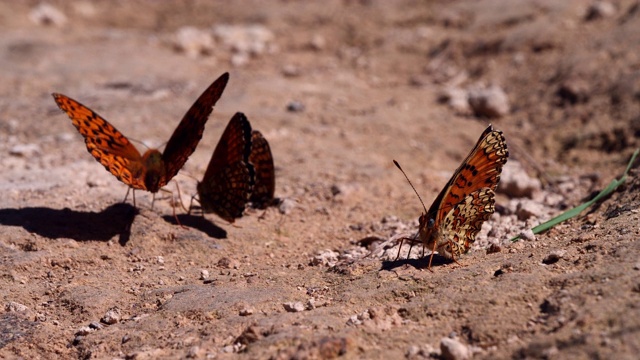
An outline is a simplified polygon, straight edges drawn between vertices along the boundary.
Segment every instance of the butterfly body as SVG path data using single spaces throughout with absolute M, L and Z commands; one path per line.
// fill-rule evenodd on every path
M 141 163 L 144 165 L 140 169 L 144 171 L 144 175 L 138 174 L 138 177 L 142 177 L 144 179 L 143 183 L 147 191 L 154 193 L 156 192 L 169 181 L 166 176 L 166 165 L 162 159 L 162 155 L 157 149 L 150 149 L 143 154 Z
M 499 181 L 502 168 L 508 157 L 508 152 L 506 142 L 502 132 L 494 129 L 490 125 L 482 134 L 474 147 L 436 198 L 428 211 L 420 216 L 418 238 L 423 244 L 423 249 L 429 249 L 433 254 L 436 250 L 443 257 L 455 260 L 459 256 L 468 252 L 483 224 L 493 213 L 495 209 L 495 191 Z M 428 261 L 430 267 L 432 258 Z M 416 242 L 415 238 L 409 241 Z
M 229 78 L 229 73 L 224 73 L 205 90 L 187 112 L 172 135 L 162 153 L 156 149 L 149 149 L 142 155 L 125 136 L 106 120 L 92 110 L 65 95 L 54 93 L 53 96 L 59 108 L 67 114 L 78 131 L 84 138 L 87 149 L 91 155 L 119 180 L 132 188 L 144 190 L 155 193 L 164 186 L 174 177 L 194 151 L 203 134 L 205 124 L 215 104 L 222 94 Z

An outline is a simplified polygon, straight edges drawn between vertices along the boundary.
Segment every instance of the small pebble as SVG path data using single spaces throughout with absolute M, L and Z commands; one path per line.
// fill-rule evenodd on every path
M 358 315 L 352 315 L 347 322 L 347 325 L 360 325 L 362 324 L 362 320 L 359 319 Z
M 240 265 L 238 261 L 236 260 L 225 257 L 223 258 L 222 258 L 218 261 L 217 266 L 222 268 L 229 269 L 239 269 Z
M 438 98 L 439 101 L 446 104 L 453 109 L 456 113 L 461 114 L 471 114 L 471 108 L 468 99 L 467 93 L 465 90 L 458 88 L 453 88 L 449 87 L 444 89 L 439 93 Z M 429 80 L 428 84 L 432 83 Z M 414 82 L 418 80 L 413 79 Z
M 89 334 L 95 331 L 95 330 L 88 326 L 83 326 L 76 331 L 74 335 L 79 336 L 84 336 Z
M 307 308 L 308 310 L 312 310 L 316 308 L 316 302 L 314 298 L 309 298 L 307 302 Z
M 525 197 L 530 199 L 542 189 L 541 182 L 536 178 L 530 177 L 520 163 L 516 161 L 510 161 L 503 169 L 500 179 L 500 185 L 498 188 L 498 192 L 505 194 L 511 198 L 520 198 Z
M 498 86 L 495 85 L 488 88 L 478 88 L 469 90 L 468 95 L 468 102 L 476 116 L 479 116 L 491 118 L 498 118 L 507 115 L 510 110 L 509 100 L 505 92 Z
M 524 221 L 530 218 L 535 217 L 540 217 L 544 212 L 544 205 L 535 201 L 524 198 L 515 200 L 517 202 L 516 207 L 515 213 L 520 221 Z
M 239 315 L 242 316 L 249 316 L 254 314 L 255 310 L 255 309 L 251 307 L 248 307 L 244 308 L 239 311 Z
M 29 309 L 28 308 L 28 307 L 22 304 L 16 302 L 12 302 L 12 301 L 5 304 L 5 311 L 8 312 L 23 312 Z
M 202 269 L 200 273 L 200 280 L 207 280 L 209 277 L 209 271 L 205 269 Z
M 179 29 L 175 37 L 175 41 L 174 45 L 177 50 L 183 52 L 190 58 L 196 58 L 202 55 L 210 54 L 213 51 L 214 45 L 213 37 L 209 31 L 201 30 L 191 26 L 186 26 Z
M 300 312 L 305 310 L 305 307 L 303 303 L 301 302 L 287 302 L 289 303 L 284 303 L 283 305 L 286 311 L 291 312 Z
M 32 9 L 29 15 L 30 20 L 39 25 L 43 25 L 47 26 L 51 25 L 56 26 L 62 26 L 66 24 L 67 20 L 66 15 L 55 7 L 46 3 L 42 3 Z
M 314 256 L 310 263 L 311 266 L 317 266 L 322 265 L 332 267 L 336 265 L 338 261 L 339 253 L 328 249 L 327 250 L 321 251 L 318 255 Z
M 303 103 L 299 101 L 292 101 L 287 104 L 287 111 L 292 112 L 301 112 L 305 110 L 305 107 Z
M 547 265 L 552 264 L 557 262 L 561 259 L 563 258 L 567 251 L 565 250 L 554 250 L 544 258 L 542 262 Z
M 286 65 L 282 68 L 282 74 L 287 77 L 296 77 L 300 75 L 300 70 L 297 66 L 290 64 Z
M 121 313 L 119 307 L 115 307 L 107 311 L 101 320 L 102 322 L 110 325 L 119 322 L 121 318 Z
M 322 35 L 318 34 L 317 34 L 312 37 L 310 44 L 311 48 L 317 51 L 322 50 L 326 47 L 326 40 Z
M 501 252 L 502 249 L 500 245 L 493 243 L 492 243 L 486 251 L 487 254 L 491 254 Z
M 468 347 L 457 340 L 446 337 L 441 339 L 440 348 L 442 353 L 441 355 L 442 359 L 449 360 L 465 360 L 471 358 L 471 353 L 468 348 Z
M 188 358 L 201 358 L 203 354 L 203 350 L 199 347 L 200 346 L 194 345 L 189 350 L 186 356 Z
M 533 229 L 527 229 L 523 231 L 518 235 L 522 240 L 531 241 L 535 241 L 536 239 L 536 237 L 532 230 Z
M 282 214 L 287 215 L 291 213 L 292 211 L 296 206 L 296 202 L 293 200 L 289 198 L 284 198 L 281 202 L 278 208 L 279 212 Z
M 595 1 L 589 8 L 585 17 L 586 20 L 594 20 L 602 18 L 609 17 L 615 15 L 616 11 L 615 7 L 612 3 L 605 1 Z
M 9 150 L 9 154 L 13 156 L 24 157 L 31 157 L 40 153 L 40 148 L 38 144 L 20 144 L 14 146 Z
M 104 327 L 103 325 L 96 321 L 94 321 L 89 324 L 90 329 L 91 328 L 97 330 L 103 329 Z
M 250 58 L 248 54 L 246 53 L 237 53 L 232 55 L 230 60 L 231 64 L 235 67 L 240 67 L 245 65 L 249 62 Z
M 274 33 L 264 26 L 259 24 L 250 24 L 248 25 L 219 25 L 214 27 L 213 32 L 214 37 L 224 46 L 230 49 L 236 54 L 253 55 L 259 55 L 266 52 L 273 52 L 275 37 Z

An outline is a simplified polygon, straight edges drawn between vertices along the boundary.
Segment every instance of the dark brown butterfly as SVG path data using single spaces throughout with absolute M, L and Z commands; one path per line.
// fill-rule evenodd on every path
M 482 225 L 494 212 L 495 196 L 494 192 L 497 187 L 503 166 L 506 162 L 509 155 L 504 135 L 501 131 L 495 130 L 490 125 L 482 134 L 475 146 L 434 201 L 428 211 L 420 216 L 418 237 L 423 244 L 423 255 L 425 247 L 432 251 L 429 263 L 430 269 L 433 253 L 437 250 L 440 255 L 455 260 L 457 256 L 464 254 L 468 251 Z M 405 239 L 414 243 L 415 239 Z M 401 167 L 394 161 L 397 167 Z
M 275 183 L 273 160 L 268 143 L 258 131 L 252 131 L 249 121 L 243 113 L 236 113 L 225 129 L 215 149 L 202 181 L 197 184 L 198 199 L 204 212 L 212 212 L 231 223 L 242 216 L 246 206 L 250 201 L 257 206 L 266 206 L 273 198 Z
M 160 153 L 157 149 L 149 149 L 142 155 L 129 140 L 112 125 L 95 112 L 65 95 L 54 93 L 53 96 L 57 104 L 71 119 L 73 124 L 84 138 L 89 153 L 107 169 L 121 181 L 132 188 L 144 190 L 155 193 L 172 179 L 183 166 L 196 147 L 202 136 L 206 122 L 214 106 L 221 96 L 229 79 L 229 73 L 224 73 L 206 89 L 187 112 L 173 133 L 166 146 L 164 152 Z

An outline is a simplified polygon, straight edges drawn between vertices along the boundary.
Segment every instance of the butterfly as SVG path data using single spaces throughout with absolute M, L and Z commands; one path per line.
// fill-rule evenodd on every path
M 64 95 L 56 93 L 52 94 L 59 108 L 71 118 L 73 124 L 84 138 L 89 153 L 119 180 L 134 189 L 144 190 L 155 193 L 172 179 L 183 166 L 196 147 L 202 136 L 206 122 L 214 106 L 221 96 L 229 79 L 229 73 L 224 73 L 205 90 L 187 112 L 173 133 L 162 153 L 156 149 L 149 149 L 142 155 L 127 138 L 105 119 L 90 109 L 76 101 Z
M 275 184 L 273 158 L 267 141 L 259 131 L 254 131 L 245 115 L 241 113 L 236 113 L 229 122 L 222 135 L 217 145 L 201 182 L 197 184 L 198 200 L 204 213 L 214 213 L 231 223 L 242 216 L 246 205 L 250 202 L 257 207 L 263 207 L 273 199 Z
M 431 255 L 428 266 L 430 270 L 434 252 L 437 250 L 440 255 L 456 261 L 456 257 L 467 253 L 482 225 L 493 213 L 495 209 L 495 191 L 499 182 L 502 169 L 509 155 L 505 138 L 501 131 L 495 130 L 490 125 L 482 134 L 477 143 L 436 198 L 429 209 L 419 217 L 419 228 L 417 239 L 403 238 L 412 242 L 422 241 L 423 247 L 423 257 L 425 248 L 431 249 Z M 398 163 L 394 160 L 397 167 L 403 172 Z

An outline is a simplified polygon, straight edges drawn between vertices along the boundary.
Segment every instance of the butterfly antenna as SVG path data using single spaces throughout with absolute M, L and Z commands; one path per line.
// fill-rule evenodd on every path
M 150 149 L 152 149 L 148 146 L 143 142 L 135 138 L 129 137 L 126 138 L 130 141 L 130 142 L 135 143 L 139 145 L 148 150 Z
M 393 160 L 393 162 L 396 166 L 403 174 L 410 185 L 419 199 L 424 209 L 426 215 L 427 211 L 427 210 L 425 205 L 419 194 L 400 165 L 396 160 Z

